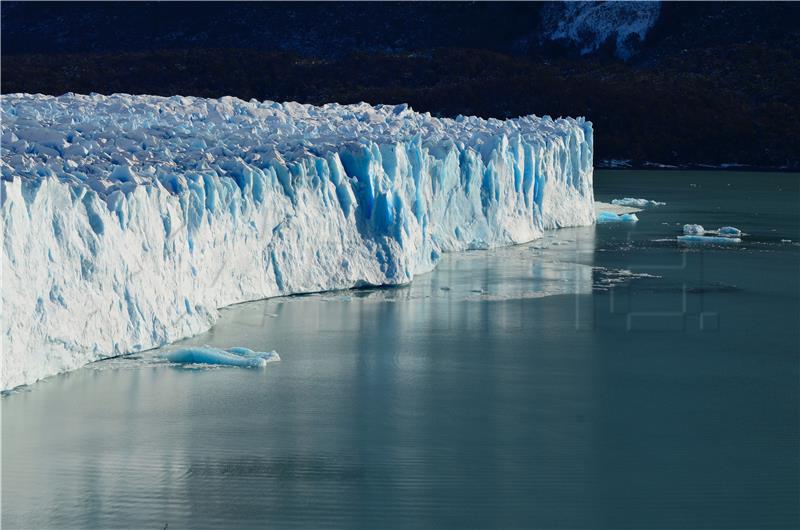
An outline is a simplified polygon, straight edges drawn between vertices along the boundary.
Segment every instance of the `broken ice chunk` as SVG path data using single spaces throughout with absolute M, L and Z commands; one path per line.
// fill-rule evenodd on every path
M 173 351 L 166 355 L 166 359 L 173 363 L 182 364 L 197 364 L 220 365 L 244 367 L 264 367 L 270 362 L 280 361 L 280 357 L 276 351 L 264 352 L 255 352 L 247 348 L 235 347 L 226 350 L 210 347 L 190 347 Z

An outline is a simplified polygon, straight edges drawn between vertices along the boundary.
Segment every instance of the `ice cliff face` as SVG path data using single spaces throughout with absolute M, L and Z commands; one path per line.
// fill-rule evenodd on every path
M 404 106 L 330 105 L 319 107 L 299 104 L 183 97 L 72 95 L 57 97 L 17 94 L 2 96 L 2 283 L 2 389 L 7 389 L 108 356 L 151 348 L 209 329 L 224 305 L 278 295 L 411 281 L 414 274 L 432 270 L 442 252 L 528 242 L 549 228 L 592 223 L 592 127 L 582 119 L 522 118 L 504 121 L 473 118 L 437 119 Z

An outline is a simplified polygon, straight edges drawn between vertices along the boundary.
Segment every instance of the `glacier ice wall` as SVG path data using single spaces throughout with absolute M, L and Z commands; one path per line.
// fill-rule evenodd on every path
M 105 357 L 152 348 L 208 329 L 218 316 L 217 308 L 239 302 L 286 294 L 412 281 L 414 274 L 432 270 L 441 253 L 519 243 L 537 238 L 546 229 L 594 222 L 592 182 L 592 127 L 582 119 L 522 118 L 504 121 L 471 117 L 438 119 L 403 106 L 329 105 L 318 107 L 301 104 L 183 97 L 15 94 L 2 96 L 2 349 L 2 389 L 7 389 Z

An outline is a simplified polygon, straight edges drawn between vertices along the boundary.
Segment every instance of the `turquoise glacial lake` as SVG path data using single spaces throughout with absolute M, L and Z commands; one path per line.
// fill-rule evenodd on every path
M 333 528 L 798 528 L 800 515 L 800 175 L 775 173 L 654 171 L 596 171 L 596 199 L 640 197 L 668 203 L 641 211 L 637 224 L 609 224 L 556 231 L 535 242 L 511 248 L 446 255 L 437 269 L 404 287 L 336 292 L 257 301 L 226 308 L 215 328 L 180 345 L 242 346 L 258 351 L 278 350 L 282 360 L 263 369 L 184 367 L 159 361 L 159 351 L 97 363 L 2 396 L 2 528 Z M 747 234 L 738 246 L 679 246 L 675 239 L 685 223 L 739 227 Z

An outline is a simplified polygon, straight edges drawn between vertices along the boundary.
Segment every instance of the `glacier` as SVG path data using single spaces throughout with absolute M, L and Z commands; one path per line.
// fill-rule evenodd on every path
M 437 118 L 404 105 L 312 105 L 251 100 L 69 93 L 59 97 L 14 93 L 1 96 L 2 118 L 2 319 L 3 331 L 0 388 L 9 389 L 107 357 L 151 349 L 207 330 L 218 319 L 218 308 L 245 301 L 290 294 L 410 282 L 415 275 L 432 270 L 442 253 L 523 243 L 540 237 L 545 230 L 593 223 L 593 130 L 588 120 L 529 116 L 505 120 L 471 117 Z

